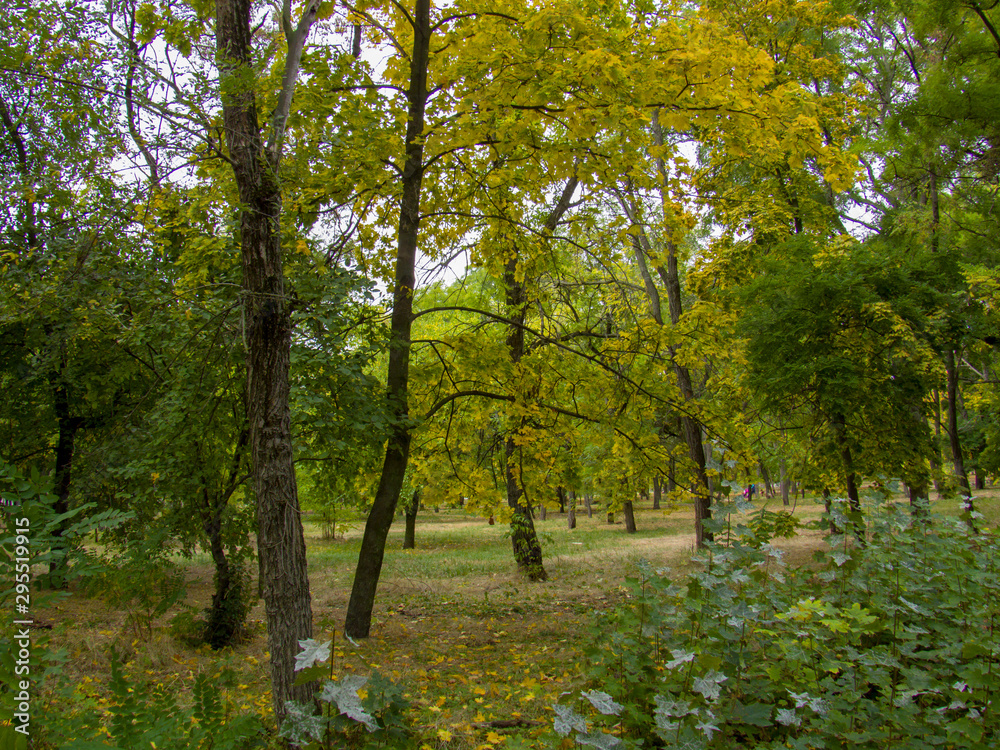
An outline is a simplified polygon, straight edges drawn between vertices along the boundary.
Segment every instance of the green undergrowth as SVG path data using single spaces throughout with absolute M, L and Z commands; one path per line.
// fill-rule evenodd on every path
M 339 637 L 324 678 L 333 681 L 321 714 L 300 713 L 306 723 L 299 738 L 318 747 L 411 747 L 417 750 L 473 750 L 559 747 L 814 748 L 984 748 L 996 745 L 993 686 L 996 669 L 997 543 L 992 533 L 971 534 L 960 519 L 938 517 L 913 526 L 907 508 L 868 507 L 867 546 L 848 536 L 822 536 L 817 505 L 799 506 L 794 522 L 775 504 L 732 515 L 716 514 L 718 544 L 694 559 L 683 539 L 669 536 L 663 514 L 643 509 L 649 533 L 632 536 L 596 517 L 570 533 L 558 515 L 540 524 L 552 580 L 533 586 L 510 574 L 510 543 L 503 531 L 454 512 L 428 516 L 416 550 L 404 551 L 390 543 L 372 638 L 355 644 Z M 103 670 L 81 683 L 73 668 L 77 645 L 64 622 L 51 635 L 69 660 L 53 666 L 37 706 L 47 721 L 36 738 L 36 747 L 278 747 L 269 706 L 262 632 L 241 647 L 217 653 L 193 651 L 161 624 L 146 643 L 129 641 L 127 654 L 106 655 Z M 324 609 L 320 598 L 343 594 L 357 555 L 350 534 L 346 541 L 310 543 L 310 573 L 314 579 L 318 640 L 340 630 L 342 611 Z M 819 560 L 790 565 L 770 536 L 794 531 L 794 560 L 821 545 Z M 983 497 L 983 511 L 994 513 L 995 501 Z M 650 564 L 638 561 L 648 551 L 659 551 Z
M 633 594 L 629 604 L 602 621 L 590 658 L 589 680 L 594 689 L 554 706 L 553 745 L 610 748 L 661 747 L 699 749 L 735 747 L 802 750 L 844 748 L 995 748 L 1000 738 L 997 697 L 1000 650 L 1000 544 L 995 533 L 973 534 L 962 520 L 937 517 L 914 523 L 907 510 L 891 507 L 870 515 L 866 545 L 851 536 L 830 535 L 813 568 L 789 568 L 780 554 L 744 525 L 700 555 L 698 568 L 683 581 L 645 564 L 629 582 Z

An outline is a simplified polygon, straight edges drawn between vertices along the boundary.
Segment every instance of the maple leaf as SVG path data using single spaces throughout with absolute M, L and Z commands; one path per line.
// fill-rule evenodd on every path
M 587 745 L 598 748 L 601 750 L 613 750 L 621 745 L 622 741 L 619 738 L 612 735 L 601 733 L 591 733 L 589 734 L 577 734 L 576 741 L 582 745 Z
M 285 704 L 287 716 L 281 727 L 281 734 L 289 739 L 293 744 L 298 745 L 306 744 L 307 738 L 318 740 L 322 738 L 324 730 L 324 723 L 323 718 L 314 714 L 312 706 L 307 706 L 288 700 Z
M 557 716 L 554 722 L 554 730 L 562 736 L 568 736 L 571 731 L 586 732 L 587 728 L 585 719 L 570 708 L 556 704 L 553 708 Z
M 609 694 L 599 691 L 589 691 L 582 693 L 582 696 L 590 702 L 597 710 L 606 715 L 619 715 L 623 708 L 622 704 L 616 703 Z
M 728 679 L 725 675 L 713 670 L 703 677 L 696 677 L 693 681 L 693 689 L 705 696 L 706 700 L 715 700 L 721 695 L 721 683 Z
M 317 662 L 325 661 L 330 658 L 330 652 L 331 642 L 320 643 L 314 639 L 299 640 L 299 647 L 303 650 L 295 656 L 295 664 L 294 671 L 299 671 L 311 667 Z
M 692 661 L 696 655 L 692 652 L 688 652 L 681 649 L 675 649 L 670 652 L 674 655 L 674 659 L 665 664 L 665 668 L 669 670 L 674 669 L 682 664 Z
M 655 697 L 656 707 L 656 713 L 665 717 L 682 717 L 692 713 L 696 713 L 688 702 L 668 699 L 658 695 Z
M 328 680 L 319 697 L 323 702 L 336 703 L 339 712 L 356 721 L 365 725 L 369 732 L 376 732 L 379 728 L 376 719 L 364 709 L 358 692 L 367 682 L 367 678 L 359 675 L 347 675 L 338 684 Z
M 720 731 L 718 726 L 708 721 L 703 721 L 696 724 L 696 728 L 704 733 L 710 741 L 714 733 Z
M 777 723 L 787 726 L 797 726 L 801 724 L 801 718 L 796 715 L 795 709 L 778 709 L 776 719 Z

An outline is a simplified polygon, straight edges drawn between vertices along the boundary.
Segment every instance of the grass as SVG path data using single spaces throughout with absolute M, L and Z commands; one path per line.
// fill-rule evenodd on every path
M 637 534 L 628 535 L 621 524 L 608 525 L 605 513 L 578 514 L 578 528 L 568 531 L 565 516 L 553 513 L 535 524 L 543 541 L 548 582 L 529 584 L 516 573 L 506 528 L 454 509 L 419 514 L 415 550 L 402 550 L 402 521 L 395 524 L 390 534 L 370 638 L 356 644 L 344 639 L 342 629 L 364 522 L 358 517 L 343 538 L 323 539 L 319 525 L 305 520 L 316 639 L 335 639 L 335 674 L 380 672 L 403 685 L 412 706 L 410 719 L 421 733 L 417 747 L 469 749 L 503 745 L 506 734 L 528 735 L 551 723 L 551 706 L 561 693 L 582 686 L 585 647 L 598 636 L 595 616 L 623 601 L 625 577 L 640 558 L 682 574 L 691 567 L 693 516 L 689 507 L 667 512 L 637 507 Z M 133 681 L 148 680 L 184 693 L 198 673 L 214 674 L 237 709 L 270 715 L 270 703 L 263 607 L 259 602 L 251 614 L 251 635 L 243 644 L 217 653 L 192 647 L 170 633 L 169 622 L 178 607 L 155 623 L 150 635 L 139 637 L 126 626 L 126 612 L 113 610 L 100 600 L 75 595 L 52 604 L 37 616 L 54 624 L 50 641 L 68 652 L 67 672 L 80 686 L 78 694 L 98 711 L 106 706 L 110 647 L 114 645 L 128 657 L 127 671 Z M 186 608 L 205 609 L 211 600 L 212 571 L 207 557 L 200 555 L 184 562 L 187 584 Z M 777 541 L 791 564 L 807 564 L 822 542 L 818 531 L 803 531 L 793 539 Z M 977 493 L 986 526 L 996 527 L 1000 517 L 996 492 Z M 823 508 L 816 501 L 799 501 L 794 513 L 803 522 L 818 518 Z M 487 726 L 490 721 L 515 719 L 531 725 L 527 728 L 503 729 Z M 940 501 L 935 510 L 957 514 L 957 501 Z M 780 501 L 771 501 L 769 510 L 781 509 Z

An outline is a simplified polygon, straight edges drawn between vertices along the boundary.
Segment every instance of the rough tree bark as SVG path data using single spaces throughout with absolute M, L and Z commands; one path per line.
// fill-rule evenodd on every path
M 634 508 L 632 499 L 624 502 L 623 510 L 624 520 L 626 532 L 631 534 L 637 531 L 634 514 Z
M 310 685 L 294 685 L 294 661 L 301 640 L 312 637 L 312 614 L 305 553 L 291 443 L 289 388 L 291 309 L 284 287 L 280 225 L 282 197 L 278 176 L 285 128 L 305 40 L 318 12 L 319 0 L 309 0 L 298 25 L 292 26 L 290 0 L 284 0 L 281 19 L 287 47 L 282 89 L 270 122 L 271 133 L 266 143 L 261 130 L 254 90 L 253 37 L 250 0 L 216 0 L 216 36 L 226 142 L 239 194 L 240 237 L 247 374 L 248 422 L 257 519 L 258 557 L 267 620 L 274 712 L 279 723 L 286 717 L 286 700 L 309 701 L 315 691 Z
M 412 21 L 414 34 L 408 91 L 408 116 L 397 244 L 393 308 L 390 324 L 390 341 L 387 386 L 388 397 L 394 420 L 394 426 L 388 442 L 380 480 L 366 524 L 345 622 L 345 633 L 356 638 L 367 638 L 370 632 L 372 613 L 383 560 L 386 540 L 398 503 L 408 461 L 411 437 L 408 397 L 408 384 L 415 276 L 415 264 L 420 222 L 420 195 L 424 170 L 422 133 L 428 96 L 427 73 L 431 33 L 429 0 L 416 0 Z

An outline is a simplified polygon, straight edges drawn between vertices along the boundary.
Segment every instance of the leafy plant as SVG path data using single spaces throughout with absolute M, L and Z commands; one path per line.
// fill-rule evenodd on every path
M 313 639 L 300 641 L 301 652 L 296 658 L 297 684 L 318 681 L 320 688 L 318 695 L 320 714 L 315 713 L 315 707 L 290 701 L 286 705 L 288 714 L 280 732 L 295 745 L 305 748 L 349 748 L 409 748 L 412 744 L 412 733 L 404 718 L 408 705 L 399 686 L 376 672 L 369 677 L 349 674 L 333 680 L 332 641 L 320 643 Z
M 801 525 L 797 517 L 791 511 L 770 511 L 763 507 L 748 521 L 748 526 L 755 536 L 757 544 L 765 544 L 776 538 L 790 538 L 794 537 Z
M 114 510 L 88 516 L 94 505 L 87 504 L 62 514 L 54 512 L 55 499 L 45 481 L 36 470 L 27 476 L 16 467 L 0 459 L 0 497 L 3 508 L 0 516 L 3 532 L 0 543 L 12 562 L 19 557 L 28 557 L 30 561 L 18 574 L 27 577 L 31 610 L 45 606 L 53 599 L 69 595 L 64 591 L 41 591 L 37 579 L 32 580 L 32 566 L 56 562 L 70 565 L 58 565 L 67 581 L 90 580 L 106 569 L 102 560 L 85 554 L 80 543 L 90 533 L 117 527 L 132 515 Z M 14 696 L 22 692 L 21 683 L 29 677 L 33 690 L 40 690 L 51 681 L 56 681 L 63 675 L 63 665 L 67 657 L 65 650 L 52 648 L 47 635 L 35 632 L 32 636 L 30 674 L 25 672 L 23 662 L 18 665 L 20 648 L 9 629 L 0 638 L 0 693 Z M 0 705 L 0 746 L 22 747 L 23 736 L 14 732 L 15 703 L 11 700 Z M 0 593 L 0 602 L 7 612 L 13 610 L 15 603 L 23 603 L 23 583 L 11 575 Z M 62 545 L 52 544 L 56 529 L 61 529 Z M 18 549 L 26 548 L 26 555 Z
M 231 702 L 225 699 L 218 687 L 221 676 L 197 675 L 191 687 L 191 706 L 180 706 L 176 690 L 161 683 L 135 682 L 125 674 L 119 655 L 112 650 L 109 709 L 104 717 L 100 711 L 88 710 L 64 688 L 62 699 L 80 710 L 56 711 L 45 723 L 43 739 L 56 746 L 95 750 L 113 747 L 128 750 L 154 747 L 160 750 L 183 750 L 189 748 L 210 748 L 214 750 L 240 750 L 264 746 L 264 730 L 259 718 L 251 714 L 236 714 Z
M 145 539 L 133 540 L 109 562 L 106 570 L 94 578 L 89 590 L 104 597 L 110 605 L 124 612 L 126 617 L 126 626 L 130 628 L 136 637 L 147 638 L 151 636 L 154 622 L 184 597 L 186 590 L 183 573 L 167 556 L 169 542 L 166 530 L 158 530 Z
M 930 524 L 910 524 L 910 516 L 889 506 L 873 522 L 870 544 L 862 548 L 851 537 L 831 536 L 819 570 L 790 571 L 770 545 L 750 546 L 737 536 L 727 546 L 711 545 L 683 587 L 644 564 L 632 581 L 633 601 L 599 626 L 606 635 L 592 653 L 591 680 L 607 695 L 589 716 L 559 705 L 555 730 L 580 744 L 598 747 L 644 747 L 875 748 L 986 748 L 995 746 L 1000 728 L 994 709 L 1000 642 L 998 635 L 998 538 L 994 535 L 971 535 L 962 523 L 935 518 Z

